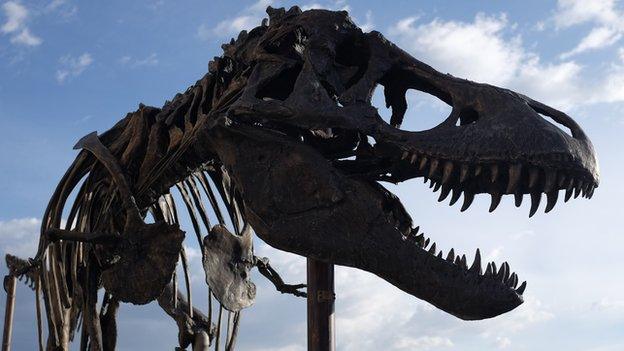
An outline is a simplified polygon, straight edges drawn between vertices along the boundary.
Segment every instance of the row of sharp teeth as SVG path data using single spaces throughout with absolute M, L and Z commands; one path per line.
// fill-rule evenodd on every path
M 461 187 L 467 179 L 475 177 L 485 177 L 487 172 L 488 179 L 492 184 L 502 182 L 503 174 L 507 170 L 507 184 L 501 184 L 498 190 L 491 192 L 491 205 L 489 211 L 494 211 L 499 204 L 504 194 L 514 194 L 516 207 L 521 206 L 523 195 L 519 188 L 522 180 L 523 164 L 515 164 L 508 167 L 502 167 L 498 164 L 480 165 L 472 166 L 466 163 L 458 165 L 452 161 L 446 161 L 407 151 L 402 154 L 402 159 L 418 167 L 419 171 L 425 171 L 425 182 L 431 178 L 430 187 L 436 191 L 442 189 L 438 201 L 444 201 L 452 191 L 450 206 L 456 203 L 463 191 L 465 200 L 460 211 L 467 210 L 474 200 L 474 193 Z M 554 170 L 542 170 L 536 167 L 529 167 L 526 176 L 526 182 L 530 191 L 531 201 L 530 217 L 534 215 L 538 208 L 541 200 L 541 194 L 546 192 L 547 198 L 546 213 L 550 212 L 557 202 L 559 189 L 565 189 L 565 203 L 572 197 L 577 198 L 580 194 L 584 197 L 591 198 L 595 189 L 593 183 L 584 181 Z M 441 175 L 438 180 L 433 179 L 440 171 Z M 458 182 L 449 182 L 453 178 L 458 178 Z
M 517 286 L 519 281 L 516 273 L 510 271 L 509 263 L 505 262 L 497 269 L 496 263 L 492 262 L 487 264 L 485 272 L 483 272 L 481 264 L 481 254 L 479 249 L 476 250 L 474 261 L 470 267 L 468 267 L 466 255 L 456 256 L 453 248 L 449 251 L 445 259 L 443 252 L 439 251 L 436 256 L 436 244 L 434 241 L 429 247 L 430 239 L 425 237 L 423 233 L 418 234 L 419 227 L 415 227 L 408 235 L 404 237 L 404 240 L 413 242 L 421 248 L 430 254 L 457 266 L 466 272 L 486 277 L 490 277 L 499 281 L 510 289 L 514 289 L 521 296 L 526 288 L 526 280 L 518 288 Z

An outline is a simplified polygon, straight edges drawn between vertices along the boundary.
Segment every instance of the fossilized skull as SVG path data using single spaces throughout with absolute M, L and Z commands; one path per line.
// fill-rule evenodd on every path
M 313 10 L 302 12 L 296 7 L 286 10 L 268 8 L 270 21 L 224 46 L 224 57 L 211 63 L 211 70 L 235 86 L 224 126 L 210 129 L 207 136 L 245 201 L 245 213 L 260 237 L 277 248 L 326 261 L 360 268 L 374 273 L 405 291 L 463 319 L 489 318 L 510 310 L 521 304 L 525 283 L 518 287 L 518 278 L 505 262 L 499 269 L 491 263 L 483 274 L 479 254 L 469 269 L 465 257 L 451 252 L 444 255 L 412 226 L 412 221 L 397 198 L 376 181 L 399 182 L 418 177 L 429 179 L 435 191 L 441 188 L 441 201 L 452 192 L 451 204 L 464 197 L 462 211 L 468 207 L 477 193 L 492 194 L 492 212 L 504 194 L 514 194 L 518 206 L 524 194 L 530 194 L 532 202 L 531 215 L 537 210 L 542 193 L 547 195 L 546 213 L 556 204 L 559 190 L 565 190 L 567 199 L 574 193 L 590 197 L 598 183 L 599 173 L 593 146 L 580 127 L 566 114 L 512 91 L 443 74 L 410 56 L 376 32 L 364 33 L 350 20 L 347 13 Z M 415 132 L 400 129 L 407 107 L 405 95 L 410 88 L 434 95 L 452 107 L 451 115 L 434 128 Z M 385 122 L 371 103 L 372 92 L 379 86 L 383 87 L 387 105 L 393 109 L 390 123 Z

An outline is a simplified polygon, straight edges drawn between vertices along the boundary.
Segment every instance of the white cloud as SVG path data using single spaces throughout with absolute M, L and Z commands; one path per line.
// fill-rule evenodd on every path
M 505 349 L 509 347 L 511 344 L 511 340 L 507 337 L 500 337 L 500 336 L 496 338 L 496 344 L 497 348 L 501 349 Z
M 372 11 L 368 10 L 365 15 L 365 20 L 366 20 L 363 24 L 359 24 L 359 28 L 360 27 L 362 31 L 367 32 L 373 30 L 375 26 L 374 25 Z M 356 22 L 357 24 L 357 19 Z
M 514 88 L 558 107 L 568 108 L 579 102 L 579 78 L 581 66 L 572 61 L 544 64 L 537 54 L 526 49 L 520 36 L 515 34 L 505 14 L 494 16 L 482 14 L 477 14 L 473 22 L 447 21 L 436 19 L 428 23 L 418 24 L 418 17 L 409 17 L 401 20 L 391 27 L 389 33 L 398 42 L 399 46 L 405 48 L 416 57 L 444 72 L 477 81 Z
M 41 44 L 42 40 L 40 38 L 33 35 L 28 28 L 23 28 L 20 33 L 12 37 L 10 41 L 16 44 L 20 44 L 28 46 L 36 46 L 40 44 Z
M 29 16 L 29 12 L 27 8 L 17 1 L 7 1 L 2 5 L 2 9 L 6 17 L 6 21 L 0 28 L 0 33 L 7 35 L 11 35 L 11 43 L 28 46 L 36 46 L 42 43 L 42 39 L 33 34 L 32 33 L 26 23 Z
M 624 310 L 624 300 L 613 300 L 608 298 L 604 298 L 599 301 L 593 303 L 591 307 L 594 310 L 599 310 L 616 311 L 620 311 Z
M 156 53 L 152 53 L 144 58 L 136 58 L 129 55 L 122 56 L 118 61 L 121 65 L 126 66 L 132 67 L 132 68 L 149 66 L 150 67 L 157 66 L 159 63 L 158 55 Z
M 424 336 L 416 338 L 407 336 L 409 337 L 404 337 L 396 341 L 394 344 L 395 349 L 402 350 L 429 350 L 435 348 L 451 347 L 454 345 L 452 341 L 445 337 L 433 336 Z
M 553 62 L 544 62 L 539 54 L 525 47 L 520 36 L 515 34 L 514 27 L 504 14 L 496 16 L 478 14 L 472 22 L 436 19 L 427 23 L 419 23 L 418 17 L 408 17 L 397 22 L 389 30 L 390 37 L 417 58 L 426 62 L 437 69 L 463 78 L 511 88 L 558 108 L 566 110 L 584 105 L 599 103 L 624 101 L 624 61 L 618 62 L 596 74 L 588 75 L 582 65 L 573 60 L 568 60 Z M 597 43 L 616 42 L 607 35 L 596 34 L 596 39 L 586 41 L 582 48 L 596 47 Z M 572 53 L 564 53 L 561 57 L 569 57 Z M 622 35 L 618 32 L 613 34 L 618 38 Z M 619 53 L 624 57 L 624 49 Z
M 215 37 L 222 38 L 236 35 L 243 30 L 248 30 L 252 29 L 260 24 L 263 18 L 269 17 L 265 13 L 267 6 L 279 6 L 280 1 L 272 0 L 257 0 L 256 2 L 241 11 L 237 16 L 225 19 L 221 21 L 214 27 L 204 24 L 198 25 L 197 36 L 203 40 L 209 40 Z M 335 0 L 322 3 L 315 2 L 304 4 L 300 7 L 302 11 L 313 9 L 317 9 L 342 10 L 349 11 L 350 7 L 345 0 Z M 361 26 L 367 31 L 373 29 L 372 14 L 369 10 L 366 15 L 366 22 Z
M 39 219 L 33 218 L 21 218 L 19 219 L 13 219 L 6 221 L 0 221 L 0 252 L 4 254 L 9 253 L 25 258 L 34 256 L 36 252 L 41 222 Z
M 600 49 L 608 47 L 614 44 L 620 40 L 624 31 L 624 12 L 616 7 L 616 1 L 612 0 L 595 0 L 591 1 L 579 0 L 559 0 L 556 12 L 553 17 L 556 28 L 566 28 L 585 23 L 591 23 L 595 25 L 585 37 L 571 50 L 561 55 L 564 59 L 587 51 Z
M 620 19 L 618 12 L 615 7 L 616 2 L 613 0 L 594 0 L 590 1 L 580 0 L 559 0 L 557 6 L 557 10 L 554 16 L 555 24 L 560 28 L 565 28 L 587 22 L 612 23 L 617 23 Z
M 55 78 L 59 84 L 64 83 L 67 79 L 79 76 L 88 67 L 93 63 L 93 59 L 90 53 L 83 53 L 81 56 L 75 57 L 68 55 L 64 56 L 59 59 L 60 67 L 56 72 Z
M 219 23 L 213 28 L 205 24 L 201 24 L 198 28 L 197 35 L 201 40 L 209 40 L 216 36 L 216 37 L 221 38 L 238 34 L 243 30 L 248 30 L 260 25 L 262 18 L 266 17 L 265 11 L 267 7 L 272 5 L 275 2 L 272 0 L 259 0 L 242 11 L 238 16 L 231 18 L 227 18 Z
M 595 49 L 598 49 L 613 45 L 622 37 L 622 32 L 613 28 L 601 26 L 593 28 L 587 36 L 585 36 L 577 46 L 573 49 L 560 55 L 561 59 L 565 59 L 579 53 Z

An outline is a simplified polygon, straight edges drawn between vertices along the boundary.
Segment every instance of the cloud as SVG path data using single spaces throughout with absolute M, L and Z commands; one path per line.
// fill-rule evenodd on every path
M 140 67 L 146 67 L 146 66 L 150 67 L 157 66 L 159 63 L 158 55 L 156 53 L 152 53 L 146 57 L 142 58 L 138 58 L 127 55 L 121 57 L 118 61 L 122 66 L 128 66 L 133 68 Z
M 365 15 L 365 20 L 366 20 L 363 24 L 359 24 L 359 28 L 360 27 L 362 31 L 367 32 L 373 30 L 375 26 L 373 20 L 372 11 L 368 10 Z M 358 23 L 357 19 L 355 23 Z
M 399 21 L 390 28 L 389 35 L 416 57 L 432 65 L 442 71 L 468 79 L 517 89 L 534 97 L 545 100 L 558 107 L 567 108 L 574 106 L 582 95 L 580 89 L 580 80 L 581 66 L 572 61 L 544 64 L 537 54 L 526 49 L 520 36 L 515 34 L 505 14 L 491 15 L 478 13 L 472 22 L 435 19 L 428 23 L 418 23 L 418 17 L 408 17 Z
M 604 298 L 599 301 L 593 303 L 591 307 L 591 309 L 600 311 L 604 310 L 609 311 L 620 311 L 624 310 L 624 300 L 614 300 L 606 298 Z
M 497 337 L 496 340 L 496 347 L 499 349 L 504 349 L 508 348 L 511 344 L 511 340 L 509 338 L 505 337 Z
M 26 23 L 29 16 L 29 12 L 27 8 L 17 1 L 7 1 L 1 6 L 7 19 L 0 29 L 1 34 L 11 35 L 10 43 L 27 46 L 37 46 L 42 43 L 42 39 L 33 34 L 32 33 Z
M 52 0 L 45 8 L 45 12 L 50 13 L 54 12 L 56 16 L 60 16 L 62 19 L 67 20 L 75 16 L 78 12 L 78 7 L 72 4 L 66 0 Z
M 455 344 L 449 339 L 444 337 L 433 336 L 423 336 L 418 338 L 410 337 L 404 337 L 398 340 L 394 344 L 394 348 L 398 350 L 429 350 L 435 348 L 451 347 Z
M 79 76 L 88 67 L 93 63 L 93 59 L 90 53 L 83 53 L 81 56 L 75 57 L 68 55 L 64 56 L 59 59 L 60 67 L 56 72 L 55 78 L 59 84 L 63 84 L 67 79 Z
M 620 60 L 596 73 L 588 74 L 580 63 L 573 60 L 546 62 L 535 52 L 525 47 L 520 35 L 515 34 L 514 25 L 509 23 L 506 15 L 488 15 L 480 13 L 470 22 L 435 19 L 427 23 L 419 23 L 419 17 L 408 17 L 400 20 L 390 27 L 389 34 L 391 38 L 417 58 L 426 62 L 437 69 L 460 77 L 514 89 L 558 108 L 566 110 L 589 104 L 620 102 L 624 101 L 624 47 L 618 51 Z M 587 40 L 583 47 L 594 47 L 603 41 L 615 41 L 608 35 L 614 35 L 618 40 L 621 34 L 609 32 L 605 34 L 596 34 L 596 39 Z M 568 58 L 572 53 L 564 53 L 559 57 Z
M 198 25 L 197 36 L 203 40 L 209 40 L 215 37 L 222 38 L 236 35 L 243 30 L 249 30 L 261 24 L 262 19 L 267 17 L 265 10 L 269 6 L 279 6 L 281 1 L 269 0 L 257 0 L 256 2 L 240 11 L 238 15 L 233 17 L 227 18 L 221 21 L 214 27 L 204 24 Z M 301 5 L 300 7 L 302 11 L 313 9 L 317 9 L 342 10 L 349 11 L 350 7 L 345 0 L 336 0 L 322 3 L 314 2 Z M 367 11 L 365 21 L 361 28 L 366 31 L 372 30 L 373 26 L 372 17 L 372 11 Z
M 586 23 L 591 23 L 595 25 L 585 37 L 572 49 L 562 54 L 560 58 L 564 59 L 583 52 L 605 48 L 617 43 L 621 38 L 624 31 L 624 12 L 616 8 L 616 2 L 613 0 L 595 0 L 591 1 L 577 0 L 559 0 L 556 12 L 553 17 L 556 27 L 560 29 L 574 26 Z
M 267 7 L 273 5 L 274 1 L 272 0 L 257 0 L 254 4 L 242 10 L 237 16 L 220 21 L 215 27 L 211 28 L 207 24 L 202 24 L 198 27 L 197 34 L 198 37 L 203 40 L 209 40 L 216 36 L 220 38 L 226 37 L 238 34 L 243 30 L 249 30 L 259 25 L 264 17 L 266 17 L 265 11 Z
M 31 257 L 36 253 L 41 223 L 40 219 L 32 218 L 22 218 L 18 219 L 13 219 L 6 221 L 0 221 L 0 253 L 4 254 L 9 253 L 22 257 L 22 258 Z

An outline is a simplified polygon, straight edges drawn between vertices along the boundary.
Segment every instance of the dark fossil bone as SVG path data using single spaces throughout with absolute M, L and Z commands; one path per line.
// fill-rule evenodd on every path
M 478 250 L 473 263 L 451 249 L 446 255 L 414 225 L 399 199 L 378 182 L 399 182 L 421 177 L 453 205 L 463 196 L 462 212 L 468 209 L 477 194 L 490 194 L 494 212 L 504 195 L 513 195 L 519 207 L 525 194 L 531 197 L 530 216 L 537 212 L 543 194 L 547 194 L 546 213 L 554 209 L 560 191 L 565 191 L 565 200 L 581 195 L 590 198 L 598 184 L 599 172 L 593 145 L 577 123 L 566 114 L 513 91 L 445 75 L 410 56 L 377 32 L 363 33 L 345 13 L 320 10 L 301 11 L 296 6 L 289 10 L 268 8 L 269 20 L 223 46 L 223 55 L 210 62 L 208 74 L 160 108 L 141 106 L 99 137 L 108 156 L 81 152 L 61 180 L 44 215 L 40 245 L 32 264 L 39 265 L 51 347 L 66 348 L 80 315 L 89 329 L 83 333 L 83 345 L 100 345 L 102 328 L 94 310 L 99 275 L 113 299 L 145 303 L 163 291 L 158 300 L 180 327 L 180 345 L 220 343 L 223 306 L 236 311 L 250 302 L 240 298 L 251 261 L 283 291 L 301 295 L 300 286 L 286 285 L 266 263 L 250 254 L 246 228 L 250 225 L 258 236 L 273 247 L 330 263 L 351 266 L 374 273 L 404 291 L 464 320 L 494 317 L 520 306 L 525 287 L 507 263 L 482 265 Z M 216 331 L 212 331 L 212 298 L 207 315 L 199 321 L 190 297 L 183 308 L 176 307 L 177 281 L 169 282 L 180 248 L 181 232 L 171 224 L 178 220 L 170 189 L 176 187 L 181 192 L 204 256 L 208 283 L 220 302 Z M 427 92 L 453 107 L 449 116 L 434 128 L 422 131 L 400 130 L 408 108 L 405 93 L 411 89 Z M 109 268 L 115 249 L 112 243 L 131 237 L 129 233 L 142 233 L 132 247 L 121 247 L 119 257 L 129 260 L 122 270 Z M 370 101 L 375 88 L 383 88 L 386 104 L 393 110 L 389 124 L 382 119 Z M 158 272 L 135 271 L 149 261 L 143 253 L 156 245 L 168 255 L 156 264 Z M 228 349 L 234 346 L 240 311 L 233 316 L 224 340 Z M 210 219 L 216 217 L 224 242 L 211 242 L 211 235 L 203 239 L 202 230 L 211 230 Z M 136 299 L 123 299 L 124 291 L 137 290 L 140 284 L 152 284 L 153 273 L 160 279 Z M 61 227 L 62 212 L 73 188 L 78 190 L 65 227 Z M 207 216 L 200 189 L 206 196 L 215 217 Z M 148 210 L 158 223 L 149 225 L 142 221 Z M 231 284 L 240 292 L 234 293 L 223 285 Z M 114 287 L 115 278 L 128 287 Z M 240 267 L 230 266 L 236 259 L 243 263 Z M 232 229 L 225 232 L 226 218 Z M 188 327 L 201 324 L 199 331 Z

